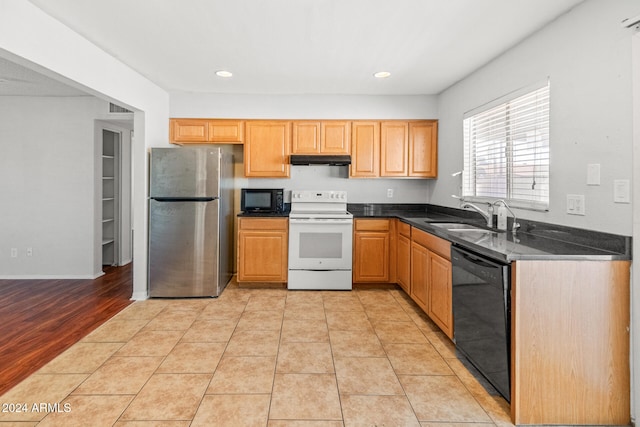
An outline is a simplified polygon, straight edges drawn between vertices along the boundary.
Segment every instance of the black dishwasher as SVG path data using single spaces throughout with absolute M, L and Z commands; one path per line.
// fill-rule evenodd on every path
M 510 401 L 510 266 L 469 251 L 454 244 L 451 249 L 452 269 L 452 299 L 454 323 L 454 341 L 457 349 L 464 355 L 507 401 Z

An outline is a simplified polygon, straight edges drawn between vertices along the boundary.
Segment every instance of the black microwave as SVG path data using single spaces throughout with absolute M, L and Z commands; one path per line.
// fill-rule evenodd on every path
M 280 213 L 284 211 L 284 204 L 283 189 L 271 189 L 243 188 L 241 191 L 241 210 L 246 213 Z

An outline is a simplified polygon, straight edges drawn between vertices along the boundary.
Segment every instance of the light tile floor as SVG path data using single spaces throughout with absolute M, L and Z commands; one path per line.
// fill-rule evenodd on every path
M 133 304 L 0 398 L 0 424 L 27 426 L 258 426 L 281 427 L 306 426 L 388 426 L 457 427 L 511 426 L 508 405 L 501 397 L 488 393 L 458 358 L 452 343 L 400 289 L 357 289 L 351 292 L 332 291 L 288 291 L 284 289 L 245 289 L 231 283 L 219 299 L 147 300 Z

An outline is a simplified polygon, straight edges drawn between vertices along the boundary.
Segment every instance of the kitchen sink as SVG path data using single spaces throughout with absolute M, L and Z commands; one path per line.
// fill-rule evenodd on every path
M 469 224 L 461 223 L 431 223 L 430 225 L 435 227 L 442 228 L 449 232 L 460 233 L 484 233 L 488 234 L 495 233 L 497 231 L 484 228 Z

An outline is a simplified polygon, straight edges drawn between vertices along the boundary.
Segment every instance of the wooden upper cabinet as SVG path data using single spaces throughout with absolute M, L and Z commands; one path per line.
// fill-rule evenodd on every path
M 247 121 L 245 128 L 244 161 L 245 176 L 250 177 L 289 177 L 290 173 L 289 157 L 291 142 L 291 122 L 287 121 Z
M 380 176 L 387 177 L 410 177 L 437 178 L 437 120 L 432 120 L 406 122 L 400 121 L 381 122 L 381 169 Z
M 380 173 L 380 122 L 373 122 L 357 121 L 352 123 L 352 132 L 351 151 L 352 163 L 350 167 L 350 177 L 378 177 Z
M 293 124 L 293 129 L 292 133 L 293 137 L 292 144 L 292 154 L 320 154 L 321 122 L 317 121 L 295 121 Z
M 243 143 L 244 122 L 240 120 L 193 119 L 170 119 L 170 142 L 179 144 L 198 143 Z
M 389 177 L 408 176 L 408 160 L 409 122 L 381 122 L 381 156 L 380 154 L 381 163 L 380 176 Z
M 231 120 L 210 120 L 208 124 L 208 141 L 222 143 L 222 142 L 229 143 L 243 143 L 244 125 L 243 121 Z
M 437 177 L 437 126 L 438 122 L 434 120 L 427 121 L 413 122 L 409 123 L 409 167 L 408 176 L 433 178 Z
M 350 122 L 346 121 L 293 121 L 293 131 L 292 154 L 349 154 L 350 144 Z
M 208 142 L 208 121 L 204 119 L 170 119 L 170 142 L 183 143 L 188 143 L 193 142 L 200 143 L 204 143 Z
M 320 149 L 321 153 L 332 154 L 350 154 L 351 123 L 347 121 L 327 121 L 321 123 L 321 145 Z

